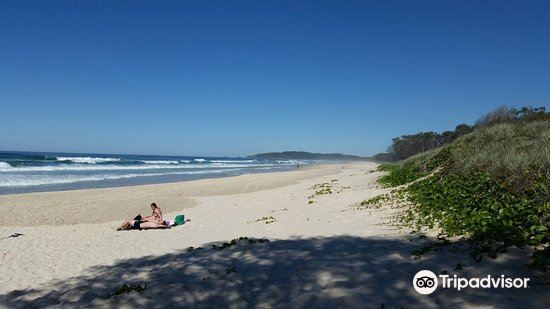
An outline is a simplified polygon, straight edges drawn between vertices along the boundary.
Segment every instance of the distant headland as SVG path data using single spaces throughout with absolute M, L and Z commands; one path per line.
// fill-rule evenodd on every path
M 285 151 L 281 152 L 273 152 L 257 154 L 246 157 L 252 159 L 286 159 L 284 160 L 291 159 L 314 160 L 328 160 L 359 161 L 369 161 L 373 160 L 369 157 L 364 157 L 353 155 L 349 155 L 338 153 L 328 154 L 318 153 L 314 153 L 302 151 Z

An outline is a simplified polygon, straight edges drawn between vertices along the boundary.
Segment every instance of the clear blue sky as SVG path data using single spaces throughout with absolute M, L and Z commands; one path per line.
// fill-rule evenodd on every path
M 385 150 L 393 137 L 420 131 L 452 129 L 458 123 L 471 123 L 482 114 L 502 104 L 548 106 L 550 95 L 550 1 L 148 1 L 6 1 L 0 1 L 0 150 L 19 150 L 190 155 L 223 155 L 238 156 L 267 151 L 298 150 L 369 155 Z

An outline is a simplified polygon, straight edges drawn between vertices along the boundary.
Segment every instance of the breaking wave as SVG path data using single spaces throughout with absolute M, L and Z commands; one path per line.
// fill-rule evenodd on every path
M 94 164 L 108 162 L 119 162 L 122 160 L 119 158 L 111 158 L 91 157 L 56 157 L 57 162 L 58 161 L 70 161 L 76 163 L 81 163 Z

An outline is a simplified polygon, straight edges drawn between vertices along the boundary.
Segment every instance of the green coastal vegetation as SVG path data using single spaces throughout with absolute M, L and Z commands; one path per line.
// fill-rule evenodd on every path
M 531 266 L 543 271 L 548 270 L 550 263 L 550 129 L 550 114 L 543 108 L 520 108 L 501 107 L 481 117 L 473 126 L 460 125 L 454 130 L 439 134 L 431 132 L 395 138 L 385 157 L 397 162 L 383 164 L 378 168 L 387 173 L 378 180 L 385 187 L 398 187 L 398 194 L 393 197 L 409 202 L 411 206 L 403 213 L 401 220 L 419 230 L 426 227 L 439 228 L 444 236 L 464 236 L 473 243 L 472 257 L 480 259 L 487 255 L 494 257 L 510 246 L 532 246 L 536 249 Z
M 257 159 L 280 160 L 294 160 L 298 159 L 305 160 L 324 160 L 347 161 L 371 160 L 371 158 L 352 155 L 348 155 L 339 153 L 330 154 L 314 153 L 302 151 L 284 151 L 282 152 L 277 152 L 263 153 L 250 156 L 246 157 L 249 159 Z

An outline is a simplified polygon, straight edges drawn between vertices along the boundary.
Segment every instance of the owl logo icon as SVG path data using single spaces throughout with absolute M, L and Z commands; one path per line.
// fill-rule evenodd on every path
M 437 288 L 438 284 L 438 280 L 436 275 L 432 272 L 428 270 L 422 270 L 417 272 L 413 279 L 413 286 L 416 291 L 421 294 L 427 295 L 433 293 Z

